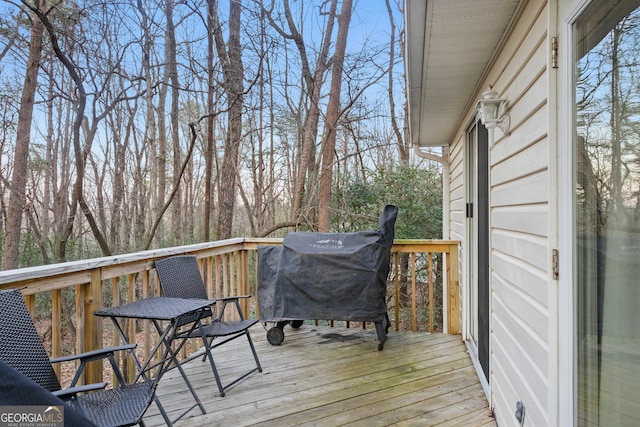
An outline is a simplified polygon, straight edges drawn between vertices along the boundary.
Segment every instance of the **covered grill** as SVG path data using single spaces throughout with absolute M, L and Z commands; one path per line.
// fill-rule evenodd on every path
M 264 322 L 276 322 L 277 326 L 269 330 L 267 337 L 272 344 L 280 344 L 284 338 L 283 326 L 290 321 L 294 327 L 299 327 L 303 320 L 333 320 L 374 322 L 379 340 L 378 348 L 382 351 L 389 325 L 386 303 L 386 284 L 389 271 L 391 247 L 394 239 L 394 229 L 398 208 L 387 204 L 380 218 L 380 230 L 373 230 L 345 233 L 292 232 L 287 235 L 281 246 L 262 246 L 258 248 L 259 257 L 258 274 L 258 297 L 260 320 Z

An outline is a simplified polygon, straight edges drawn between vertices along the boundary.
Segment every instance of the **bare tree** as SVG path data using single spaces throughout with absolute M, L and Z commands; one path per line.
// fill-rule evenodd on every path
M 390 121 L 398 149 L 400 164 L 406 166 L 409 162 L 409 138 L 405 138 L 403 132 L 401 132 L 396 115 L 396 107 L 394 93 L 394 67 L 396 59 L 395 55 L 396 35 L 396 27 L 392 9 L 389 0 L 385 0 L 385 4 L 387 9 L 391 31 L 390 30 L 389 61 L 388 84 L 388 95 L 390 111 Z M 403 123 L 408 123 L 408 112 L 405 102 Z M 404 52 L 403 46 L 401 46 L 400 52 Z
M 320 102 L 322 87 L 326 73 L 329 68 L 328 60 L 333 34 L 333 30 L 337 7 L 337 0 L 330 0 L 329 11 L 321 13 L 326 17 L 326 27 L 323 31 L 323 38 L 316 64 L 315 72 L 312 72 L 307 54 L 307 47 L 302 34 L 299 30 L 292 15 L 288 0 L 284 0 L 283 4 L 288 32 L 278 25 L 272 16 L 273 10 L 273 5 L 267 11 L 267 16 L 271 24 L 282 37 L 293 41 L 297 49 L 301 62 L 302 77 L 305 84 L 305 94 L 308 100 L 308 109 L 304 121 L 301 148 L 296 164 L 296 175 L 294 180 L 293 201 L 291 212 L 292 219 L 297 222 L 307 215 L 303 210 L 303 200 L 305 196 L 305 185 L 309 170 L 313 171 L 315 163 L 313 160 L 315 155 L 318 126 L 320 115 Z
M 402 129 L 401 114 L 388 120 L 394 87 L 387 92 L 383 79 L 399 57 L 388 48 L 387 37 L 376 37 L 375 44 L 362 40 L 360 53 L 352 52 L 352 37 L 341 54 L 338 38 L 347 33 L 348 24 L 341 25 L 338 13 L 350 3 L 342 0 L 229 2 L 229 7 L 216 0 L 193 2 L 170 0 L 119 2 L 92 0 L 79 3 L 50 3 L 42 18 L 51 25 L 52 60 L 41 68 L 39 79 L 47 83 L 35 86 L 36 108 L 41 108 L 44 121 L 31 123 L 27 191 L 20 213 L 39 240 L 24 254 L 42 254 L 40 258 L 62 260 L 137 249 L 230 237 L 232 232 L 262 235 L 283 228 L 326 226 L 333 191 L 337 185 L 347 185 L 353 173 L 367 180 L 370 170 L 393 163 Z M 19 98 L 7 83 L 26 79 L 15 67 L 4 67 L 0 76 L 0 101 L 0 120 L 5 124 L 0 142 L 0 210 L 9 202 L 9 187 L 20 183 L 12 178 L 17 118 Z M 14 62 L 19 55 L 26 57 L 29 28 L 13 26 L 7 13 L 2 19 L 0 58 Z M 187 126 L 198 117 L 197 138 L 186 144 Z M 22 31 L 14 43 L 9 43 L 13 27 Z M 33 4 L 33 0 L 24 0 L 23 8 Z M 359 16 L 354 4 L 352 21 Z M 391 39 L 397 39 L 397 31 L 392 30 Z
M 338 17 L 338 32 L 334 54 L 332 60 L 332 74 L 328 106 L 326 115 L 324 137 L 322 152 L 319 197 L 318 231 L 330 232 L 331 202 L 331 197 L 336 140 L 336 130 L 340 113 L 340 100 L 345 52 L 352 11 L 352 0 L 343 0 L 341 11 Z
M 80 209 L 100 249 L 105 256 L 111 254 L 111 250 L 84 194 L 84 189 L 87 159 L 92 150 L 92 145 L 99 128 L 99 124 L 122 102 L 140 97 L 143 93 L 129 92 L 133 85 L 129 83 L 118 92 L 116 86 L 112 86 L 111 82 L 125 56 L 126 46 L 110 62 L 103 66 L 87 68 L 82 76 L 82 69 L 74 62 L 69 54 L 63 51 L 59 42 L 58 32 L 49 18 L 49 14 L 34 8 L 25 2 L 25 6 L 29 7 L 38 17 L 42 21 L 47 32 L 56 57 L 60 62 L 71 79 L 75 88 L 76 95 L 72 131 L 75 173 L 75 180 L 66 223 L 57 243 L 57 258 L 62 261 L 66 259 L 66 247 L 75 226 L 80 225 L 76 210 Z M 85 78 L 93 85 L 91 111 L 91 119 L 84 116 L 88 97 L 85 87 Z M 100 52 L 95 51 L 91 53 L 100 57 Z M 67 32 L 61 31 L 60 33 L 68 36 Z M 94 68 L 100 68 L 95 72 Z
M 18 268 L 18 259 L 23 210 L 26 200 L 26 188 L 28 173 L 28 161 L 35 93 L 36 93 L 38 74 L 42 52 L 42 45 L 44 30 L 44 25 L 40 19 L 33 18 L 31 29 L 31 38 L 22 95 L 20 105 L 16 135 L 16 142 L 14 154 L 14 165 L 11 183 L 11 188 L 3 247 L 2 266 L 4 270 Z M 40 11 L 46 8 L 46 2 L 35 1 L 33 7 Z
M 236 180 L 238 165 L 239 148 L 242 135 L 242 119 L 244 83 L 244 68 L 242 60 L 242 49 L 240 37 L 241 11 L 241 0 L 229 0 L 229 26 L 228 47 L 225 43 L 219 18 L 217 0 L 213 0 L 214 5 L 211 9 L 215 45 L 223 72 L 223 85 L 227 99 L 228 109 L 227 115 L 228 125 L 224 143 L 224 154 L 220 176 L 218 195 L 218 206 L 217 239 L 225 239 L 231 237 L 236 193 Z
M 141 0 L 136 0 L 136 6 L 141 18 L 142 43 L 141 60 L 142 73 L 145 83 L 144 99 L 145 103 L 145 120 L 144 139 L 142 144 L 144 148 L 137 153 L 140 161 L 144 151 L 148 149 L 152 160 L 150 166 L 150 196 L 148 202 L 148 209 L 146 208 L 147 200 L 136 197 L 140 205 L 135 228 L 137 236 L 142 240 L 145 230 L 146 216 L 152 217 L 152 212 L 160 208 L 164 203 L 164 197 L 166 184 L 165 175 L 166 154 L 165 141 L 164 137 L 156 137 L 157 124 L 155 116 L 154 93 L 155 81 L 151 62 L 153 39 L 150 20 L 146 8 L 146 3 Z M 143 189 L 137 180 L 137 195 L 141 196 Z M 160 113 L 158 120 L 164 125 L 164 117 Z M 155 242 L 159 245 L 159 236 Z M 164 93 L 166 93 L 166 87 L 163 87 Z
M 209 241 L 211 238 L 211 219 L 213 216 L 212 197 L 213 183 L 213 170 L 215 150 L 215 137 L 214 130 L 216 117 L 212 115 L 206 119 L 205 177 L 205 184 L 204 210 L 203 214 L 204 218 L 204 241 Z M 215 101 L 215 92 L 214 55 L 215 51 L 214 32 L 214 16 L 216 4 L 215 0 L 207 0 L 207 20 L 206 18 L 207 31 L 207 112 L 213 112 Z
M 183 224 L 182 217 L 183 213 L 182 204 L 182 186 L 179 185 L 179 173 L 181 165 L 181 151 L 179 133 L 179 119 L 178 114 L 180 89 L 178 76 L 176 44 L 176 28 L 174 22 L 174 0 L 165 0 L 166 31 L 165 34 L 165 70 L 171 92 L 170 120 L 172 145 L 173 149 L 173 185 L 177 192 L 173 200 L 172 209 L 172 229 L 174 236 L 174 243 L 183 244 Z

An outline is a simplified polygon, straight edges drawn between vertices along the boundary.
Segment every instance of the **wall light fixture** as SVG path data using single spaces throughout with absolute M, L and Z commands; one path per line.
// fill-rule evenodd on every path
M 497 127 L 502 130 L 503 134 L 508 134 L 510 125 L 510 116 L 505 113 L 507 102 L 506 100 L 497 98 L 498 93 L 491 88 L 487 91 L 483 92 L 482 98 L 478 103 L 477 108 L 481 121 L 487 129 L 493 129 Z

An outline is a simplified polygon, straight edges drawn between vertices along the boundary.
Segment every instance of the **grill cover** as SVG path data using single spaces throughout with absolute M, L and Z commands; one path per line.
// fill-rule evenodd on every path
M 383 211 L 379 222 L 380 230 L 340 233 L 294 232 L 286 236 L 281 246 L 262 246 L 258 248 L 259 257 L 258 270 L 258 292 L 259 316 L 261 321 L 302 320 L 308 319 L 382 322 L 386 315 L 386 285 L 389 269 L 391 248 L 394 238 L 394 229 L 398 208 L 388 204 Z

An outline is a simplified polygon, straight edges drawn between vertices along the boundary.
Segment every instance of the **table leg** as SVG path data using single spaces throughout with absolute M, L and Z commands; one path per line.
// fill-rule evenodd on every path
M 162 334 L 162 339 L 159 341 L 164 343 L 165 350 L 162 359 L 163 361 L 159 375 L 163 375 L 171 366 L 169 359 L 173 362 L 174 366 L 178 369 L 182 377 L 190 391 L 196 403 L 189 408 L 178 417 L 173 422 L 177 421 L 185 415 L 192 409 L 198 406 L 203 414 L 207 414 L 203 406 L 200 399 L 182 367 L 180 362 L 177 358 L 177 354 L 187 342 L 189 336 L 196 326 L 202 329 L 200 320 L 198 319 L 195 324 L 192 324 L 189 330 L 178 335 L 176 324 L 171 326 L 171 334 L 168 334 L 169 338 L 168 339 L 166 334 Z M 181 340 L 175 350 L 172 349 L 171 343 L 179 339 Z M 154 319 L 154 324 L 160 333 L 159 326 Z
M 189 411 L 198 406 L 203 414 L 207 414 L 205 409 L 186 373 L 182 367 L 177 355 L 186 344 L 192 332 L 197 328 L 201 333 L 205 347 L 214 371 L 219 388 L 222 390 L 219 378 L 211 357 L 209 343 L 204 334 L 201 318 L 205 314 L 205 310 L 200 310 L 196 320 L 190 323 L 189 327 L 181 331 L 179 318 L 173 319 L 164 328 L 160 320 L 150 318 L 158 334 L 159 338 L 142 364 L 133 349 L 128 350 L 137 369 L 133 383 L 142 380 L 159 382 L 165 372 L 176 366 L 195 400 L 195 404 L 178 416 L 175 420 L 171 421 L 168 415 L 157 396 L 154 399 L 167 425 L 171 426 L 177 421 L 186 415 Z M 126 344 L 132 342 L 125 332 L 123 327 L 115 316 L 110 316 L 120 336 Z M 156 362 L 154 357 L 161 354 L 160 360 Z M 175 350 L 171 345 L 175 343 L 177 344 Z M 136 321 L 133 317 L 130 321 Z M 160 353 L 162 345 L 164 349 Z M 153 373 L 157 367 L 155 375 Z
M 148 359 L 142 365 L 136 355 L 134 349 L 128 350 L 136 366 L 138 371 L 133 382 L 134 384 L 142 376 L 146 382 L 152 380 L 144 374 L 145 370 L 153 356 L 159 347 L 158 344 L 156 344 Z M 157 396 L 155 396 L 154 400 L 168 427 L 171 427 L 173 424 Z M 112 320 L 121 337 L 125 343 L 131 343 L 130 339 L 128 338 L 116 317 L 111 317 Z M 132 318 L 131 321 L 135 321 Z

